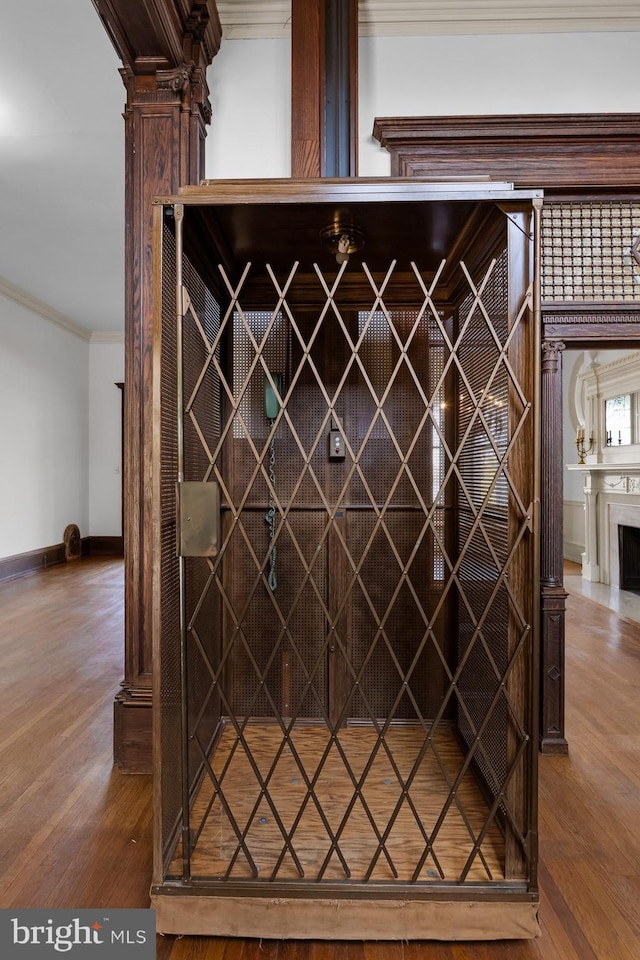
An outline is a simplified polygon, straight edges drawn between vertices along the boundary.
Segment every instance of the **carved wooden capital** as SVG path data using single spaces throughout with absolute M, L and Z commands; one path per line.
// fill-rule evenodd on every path
M 206 79 L 206 70 L 191 63 L 184 63 L 177 67 L 138 73 L 128 66 L 124 66 L 119 71 L 127 92 L 127 114 L 137 105 L 150 103 L 169 105 L 173 104 L 200 114 L 203 122 L 208 125 L 211 120 L 212 110 L 209 98 L 209 91 Z
M 193 64 L 182 64 L 179 66 L 169 70 L 158 70 L 156 74 L 156 80 L 158 89 L 168 89 L 175 93 L 182 93 L 187 89 L 191 82 L 193 71 Z
M 565 349 L 565 343 L 560 340 L 544 340 L 542 343 L 542 358 L 541 371 L 543 375 L 549 375 L 557 373 L 558 367 L 559 354 Z

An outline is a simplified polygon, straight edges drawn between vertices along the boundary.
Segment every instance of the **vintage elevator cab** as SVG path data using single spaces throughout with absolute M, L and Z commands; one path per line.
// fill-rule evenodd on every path
M 536 272 L 541 194 L 513 190 L 509 185 L 359 179 L 316 181 L 216 181 L 155 203 L 155 282 L 153 515 L 155 528 L 154 577 L 155 860 L 152 899 L 162 932 L 271 937 L 351 939 L 532 937 L 537 935 L 537 753 L 538 298 Z

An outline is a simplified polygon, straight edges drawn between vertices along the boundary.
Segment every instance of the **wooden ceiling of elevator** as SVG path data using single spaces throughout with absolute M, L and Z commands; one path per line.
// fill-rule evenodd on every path
M 420 289 L 411 267 L 413 260 L 425 279 L 432 277 L 442 261 L 458 249 L 490 250 L 504 229 L 504 217 L 493 204 L 478 204 L 472 199 L 434 199 L 428 202 L 345 202 L 306 204 L 264 202 L 260 203 L 235 202 L 185 207 L 185 252 L 204 270 L 207 249 L 217 248 L 227 273 L 238 279 L 250 259 L 252 267 L 244 292 L 244 306 L 264 307 L 273 301 L 274 288 L 266 273 L 266 263 L 272 267 L 280 283 L 284 283 L 295 261 L 300 264 L 288 302 L 301 306 L 327 300 L 313 267 L 316 263 L 326 278 L 334 277 L 338 268 L 334 254 L 323 245 L 321 234 L 324 229 L 337 221 L 359 227 L 365 239 L 362 250 L 351 255 L 341 286 L 341 294 L 354 304 L 370 301 L 373 292 L 361 267 L 363 262 L 380 282 L 394 260 L 397 264 L 385 301 L 405 306 L 421 298 Z M 453 296 L 455 279 L 451 271 L 445 270 L 438 291 L 438 301 L 445 302 Z M 480 260 L 468 264 L 473 274 L 481 268 Z M 471 240 L 482 232 L 483 245 L 474 245 Z M 218 288 L 221 279 L 210 277 Z M 222 197 L 224 184 L 219 182 Z

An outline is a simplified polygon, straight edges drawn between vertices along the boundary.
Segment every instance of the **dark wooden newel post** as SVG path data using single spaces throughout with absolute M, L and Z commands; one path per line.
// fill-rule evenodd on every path
M 562 341 L 546 339 L 542 344 L 541 383 L 541 617 L 541 683 L 540 748 L 543 753 L 568 753 L 568 746 L 564 734 L 564 674 L 565 602 L 567 596 L 563 584 L 563 472 L 562 419 L 562 355 L 565 345 Z
M 204 173 L 204 142 L 211 115 L 205 71 L 220 47 L 221 30 L 215 0 L 145 0 L 144 4 L 123 0 L 94 0 L 95 6 L 123 64 L 121 74 L 126 88 L 125 135 L 125 446 L 124 476 L 126 509 L 124 519 L 125 563 L 125 675 L 121 691 L 116 699 L 114 721 L 114 750 L 116 764 L 130 773 L 151 771 L 151 555 L 152 545 L 150 490 L 152 439 L 151 431 L 152 257 L 152 201 L 155 196 L 175 194 L 180 186 L 198 183 Z

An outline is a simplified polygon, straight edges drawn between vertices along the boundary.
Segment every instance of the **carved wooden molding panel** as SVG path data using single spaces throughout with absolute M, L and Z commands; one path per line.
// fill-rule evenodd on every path
M 556 114 L 550 115 L 509 115 L 488 117 L 474 116 L 376 118 L 372 135 L 392 154 L 392 175 L 446 178 L 487 176 L 492 179 L 512 181 L 519 187 L 539 187 L 545 190 L 567 193 L 576 190 L 586 192 L 607 189 L 625 192 L 640 185 L 640 114 Z
M 143 3 L 133 3 L 129 0 L 92 0 L 97 12 L 123 64 L 137 73 L 153 74 L 158 70 L 167 70 L 185 63 L 193 62 L 200 66 L 209 64 L 220 48 L 222 30 L 215 0 L 147 0 Z
M 544 337 L 566 341 L 569 346 L 576 347 L 581 343 L 601 342 L 611 347 L 619 345 L 626 347 L 629 341 L 640 341 L 640 302 L 636 305 L 623 304 L 569 303 L 543 306 L 542 312 L 543 332 Z

